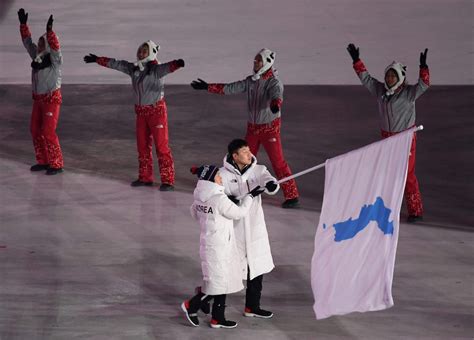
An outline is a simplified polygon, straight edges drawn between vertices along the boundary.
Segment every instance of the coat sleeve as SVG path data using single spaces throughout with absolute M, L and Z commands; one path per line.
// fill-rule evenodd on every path
M 104 57 L 98 57 L 97 60 L 97 64 L 101 65 L 101 66 L 116 70 L 124 73 L 130 76 L 131 76 L 133 72 L 135 67 L 134 64 L 127 61 L 121 60 L 117 60 L 112 58 Z
M 242 80 L 226 84 L 213 83 L 209 84 L 208 88 L 208 92 L 210 93 L 227 95 L 243 93 L 247 91 L 248 83 L 248 79 L 243 79 L 245 80 Z
M 274 80 L 269 89 L 270 104 L 271 108 L 273 106 L 277 106 L 281 112 L 281 109 L 283 101 L 283 85 L 281 81 L 274 78 L 273 77 Z
M 154 65 L 152 73 L 158 78 L 161 78 L 171 73 L 172 73 L 181 68 L 178 64 L 177 60 L 173 60 L 173 61 L 161 64 Z
M 241 204 L 242 205 L 238 206 L 225 196 L 222 196 L 222 199 L 219 200 L 218 207 L 219 213 L 223 216 L 229 219 L 237 220 L 243 218 L 248 214 L 250 207 L 252 203 L 252 199 L 248 194 L 241 200 Z
M 47 32 L 47 38 L 48 44 L 50 48 L 51 61 L 53 65 L 58 66 L 62 64 L 63 63 L 62 52 L 61 52 L 59 40 L 57 36 L 53 30 Z
M 190 207 L 190 213 L 193 218 L 197 220 L 197 213 L 195 207 L 195 206 L 193 203 Z
M 384 88 L 384 84 L 371 76 L 367 70 L 364 64 L 361 60 L 358 60 L 357 62 L 353 64 L 353 67 L 361 82 L 369 91 L 372 95 L 377 96 L 383 92 Z
M 430 78 L 428 66 L 423 68 L 420 68 L 419 75 L 418 83 L 415 85 L 411 85 L 408 87 L 410 99 L 414 101 L 417 99 L 429 88 L 430 84 Z
M 259 180 L 260 184 L 260 186 L 265 187 L 265 185 L 269 182 L 273 182 L 277 183 L 277 188 L 273 191 L 267 191 L 269 190 L 265 188 L 265 193 L 272 195 L 276 194 L 280 188 L 280 186 L 278 183 L 277 179 L 271 175 L 267 168 L 264 165 L 264 170 L 263 168 L 262 174 Z
M 27 24 L 21 24 L 20 27 L 20 32 L 22 40 L 24 46 L 31 58 L 31 59 L 35 59 L 37 52 L 37 45 L 32 42 L 31 33 Z

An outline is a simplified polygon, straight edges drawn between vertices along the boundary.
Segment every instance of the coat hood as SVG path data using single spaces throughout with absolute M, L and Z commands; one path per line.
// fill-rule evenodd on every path
M 224 194 L 224 187 L 216 183 L 205 180 L 199 180 L 196 187 L 194 191 L 194 199 L 198 200 L 202 202 L 206 202 L 207 201 L 214 196 L 221 194 Z
M 40 37 L 40 39 L 43 38 L 44 40 L 45 48 L 41 53 L 37 53 L 37 54 L 34 60 L 35 62 L 40 63 L 43 61 L 43 57 L 51 52 L 51 51 L 47 38 L 47 32 Z
M 385 87 L 387 96 L 392 95 L 405 83 L 406 70 L 406 66 L 398 62 L 394 61 L 389 65 L 387 66 L 384 73 L 384 78 L 385 76 L 389 70 L 393 70 L 397 75 L 398 79 L 398 81 L 395 85 L 390 88 L 387 85 L 385 81 L 384 82 Z

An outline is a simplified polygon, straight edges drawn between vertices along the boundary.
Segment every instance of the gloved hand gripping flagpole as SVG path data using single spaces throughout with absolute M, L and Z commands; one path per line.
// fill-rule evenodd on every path
M 287 177 L 278 180 L 278 184 L 280 184 L 295 178 L 299 177 L 308 173 L 319 169 L 324 167 L 325 166 L 325 162 L 321 164 L 317 165 L 308 169 L 302 171 Z M 423 130 L 423 125 L 419 125 L 414 131 L 414 132 Z

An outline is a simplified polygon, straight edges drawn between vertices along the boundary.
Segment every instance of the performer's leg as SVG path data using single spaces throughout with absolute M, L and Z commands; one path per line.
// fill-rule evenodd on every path
M 64 166 L 62 153 L 58 137 L 56 133 L 56 130 L 59 119 L 60 108 L 61 104 L 55 103 L 43 103 L 42 106 L 43 115 L 42 128 L 42 134 L 44 138 L 46 149 L 48 159 L 49 167 L 47 174 L 55 174 L 59 172 Z
M 423 211 L 423 207 L 421 195 L 417 178 L 415 174 L 416 147 L 416 134 L 414 134 L 410 151 L 409 161 L 408 166 L 407 179 L 405 189 L 405 198 L 410 222 L 416 222 L 416 220 L 422 219 Z
M 37 101 L 33 101 L 33 105 L 30 124 L 30 130 L 32 137 L 35 152 L 36 162 L 37 164 L 32 166 L 30 170 L 35 171 L 46 170 L 48 166 L 48 160 L 47 156 L 45 143 L 44 138 L 42 134 L 41 128 L 42 124 L 42 118 L 41 103 Z
M 259 150 L 260 142 L 259 136 L 251 133 L 252 132 L 247 131 L 245 139 L 248 145 L 251 152 L 254 156 L 257 156 L 258 150 Z
M 279 132 L 274 132 L 272 133 L 265 134 L 264 138 L 262 138 L 262 143 L 269 157 L 274 171 L 277 179 L 281 179 L 292 175 L 291 170 L 284 158 L 281 142 L 281 137 Z M 299 196 L 298 190 L 296 184 L 295 179 L 288 181 L 281 184 L 282 189 L 286 200 L 297 200 Z
M 144 184 L 151 185 L 154 180 L 153 171 L 152 148 L 152 136 L 151 132 L 148 127 L 147 120 L 147 115 L 136 114 L 136 130 L 137 146 L 139 166 L 139 176 L 138 181 L 132 182 L 132 186 L 139 186 Z
M 167 189 L 171 189 L 175 181 L 175 176 L 174 163 L 169 143 L 168 125 L 167 116 L 167 109 L 164 103 L 163 106 L 159 113 L 153 114 L 150 118 L 150 123 L 149 127 L 152 132 L 155 143 L 159 167 L 162 186 L 161 185 L 160 190 Z

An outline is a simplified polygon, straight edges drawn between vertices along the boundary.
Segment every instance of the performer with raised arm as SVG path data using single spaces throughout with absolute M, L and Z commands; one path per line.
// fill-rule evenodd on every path
M 381 82 L 370 75 L 359 56 L 359 49 L 352 43 L 348 45 L 347 49 L 353 61 L 353 67 L 360 79 L 363 85 L 377 98 L 380 124 L 382 138 L 386 138 L 414 126 L 416 118 L 415 101 L 427 90 L 430 85 L 429 80 L 429 71 L 426 61 L 428 49 L 420 54 L 420 60 L 419 77 L 418 82 L 414 85 L 408 85 L 406 81 L 406 66 L 398 62 L 394 61 L 386 67 L 384 74 L 384 82 Z M 416 142 L 416 132 L 413 137 L 410 153 L 408 168 L 407 180 L 404 194 L 408 212 L 408 222 L 413 223 L 423 219 L 423 208 L 422 199 L 417 178 L 415 174 Z
M 248 122 L 247 127 L 246 140 L 252 154 L 256 156 L 261 144 L 266 150 L 277 178 L 280 179 L 291 175 L 291 170 L 284 158 L 280 135 L 281 121 L 281 111 L 283 100 L 283 85 L 273 68 L 276 53 L 264 47 L 255 57 L 253 67 L 253 74 L 242 80 L 226 84 L 208 83 L 201 79 L 192 82 L 191 86 L 197 90 L 206 90 L 211 93 L 227 95 L 232 94 L 247 93 Z M 282 189 L 285 199 L 282 205 L 283 208 L 295 208 L 299 206 L 299 195 L 295 179 L 282 183 Z
M 139 167 L 139 178 L 131 183 L 132 187 L 145 186 L 152 186 L 154 182 L 152 150 L 152 143 L 155 143 L 161 179 L 160 191 L 174 191 L 175 173 L 173 159 L 169 145 L 167 110 L 164 94 L 164 77 L 185 65 L 184 61 L 180 59 L 162 64 L 157 61 L 157 54 L 160 46 L 149 40 L 139 46 L 137 53 L 137 62 L 133 63 L 123 60 L 116 60 L 112 58 L 97 56 L 91 53 L 83 58 L 86 63 L 96 63 L 102 66 L 120 71 L 131 77 L 135 102 L 136 124 L 136 133 Z
M 30 171 L 39 171 L 46 170 L 46 175 L 54 175 L 63 172 L 63 157 L 56 130 L 59 118 L 60 109 L 62 101 L 61 88 L 61 68 L 63 61 L 62 55 L 58 38 L 53 30 L 53 15 L 50 15 L 46 27 L 46 33 L 39 38 L 37 45 L 32 42 L 31 34 L 27 23 L 28 15 L 22 7 L 18 12 L 20 24 L 20 31 L 22 40 L 25 47 L 32 60 L 31 66 L 32 70 L 32 79 L 33 107 L 32 111 L 30 129 L 32 136 L 36 159 L 37 164 L 31 166 Z

